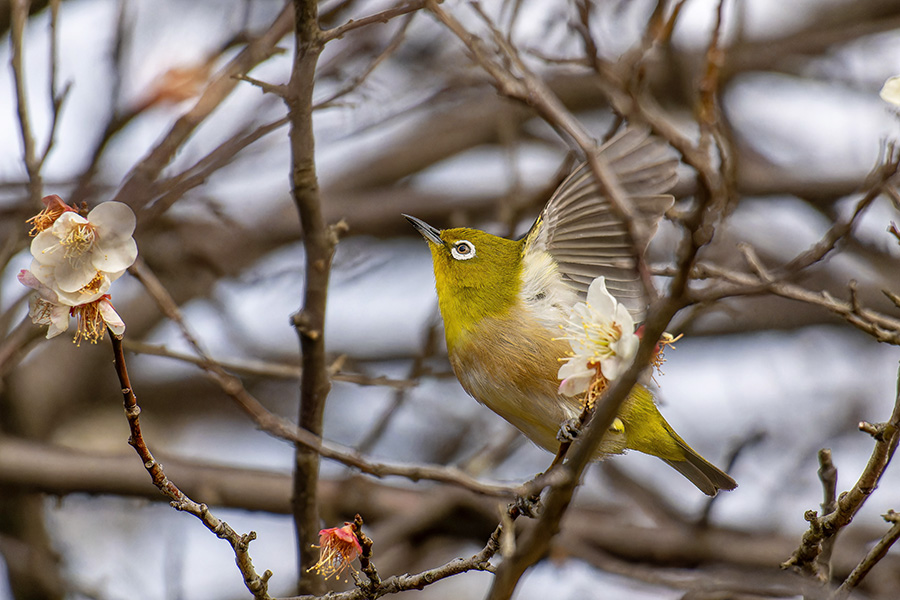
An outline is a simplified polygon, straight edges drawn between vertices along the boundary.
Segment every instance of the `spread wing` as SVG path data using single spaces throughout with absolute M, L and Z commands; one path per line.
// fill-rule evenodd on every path
M 592 280 L 605 275 L 607 288 L 632 314 L 638 321 L 642 320 L 647 306 L 647 292 L 634 258 L 631 237 L 625 222 L 615 211 L 595 179 L 589 165 L 584 162 L 558 188 L 527 235 L 525 253 L 547 251 L 556 262 L 562 279 L 577 290 L 583 299 Z M 600 154 L 610 167 L 622 188 L 638 211 L 646 217 L 651 233 L 655 230 L 662 215 L 673 204 L 674 198 L 666 193 L 676 182 L 677 160 L 663 142 L 650 136 L 645 128 L 629 128 L 615 136 L 600 149 Z

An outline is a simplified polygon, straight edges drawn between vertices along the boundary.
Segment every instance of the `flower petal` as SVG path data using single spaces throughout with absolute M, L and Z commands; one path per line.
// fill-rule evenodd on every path
M 43 264 L 50 264 L 54 265 L 60 263 L 65 260 L 65 251 L 59 243 L 61 239 L 55 235 L 49 229 L 39 233 L 33 240 L 30 249 L 31 253 L 35 260 Z
M 87 224 L 89 221 L 76 212 L 69 211 L 62 214 L 56 220 L 48 231 L 59 239 L 65 238 L 73 228 Z
M 96 228 L 101 239 L 127 238 L 131 236 L 136 226 L 136 216 L 130 207 L 124 203 L 111 201 L 100 204 L 90 211 L 87 220 Z
M 75 261 L 68 261 L 66 264 L 57 266 L 54 271 L 54 275 L 56 282 L 56 287 L 63 292 L 76 292 L 92 281 L 97 274 L 97 270 L 94 268 L 89 260 L 77 260 Z
M 617 341 L 614 348 L 617 356 L 624 362 L 630 364 L 637 352 L 640 342 L 639 338 L 633 334 L 623 334 L 622 338 Z
M 608 292 L 605 282 L 605 277 L 601 276 L 594 279 L 589 287 L 587 295 L 587 302 L 592 310 L 608 320 L 613 317 L 617 304 L 615 298 Z
M 108 278 L 104 277 L 100 280 L 99 285 L 93 286 L 90 289 L 82 288 L 73 292 L 66 292 L 61 290 L 57 290 L 59 297 L 59 303 L 70 306 L 79 306 L 93 302 L 105 295 L 109 291 L 110 285 Z
M 634 335 L 634 330 L 635 330 L 633 317 L 628 310 L 623 304 L 617 304 L 615 312 L 614 321 L 620 326 L 623 332 L 623 335 Z
M 586 367 L 586 359 L 579 360 L 579 357 L 571 357 L 566 363 L 562 365 L 558 371 L 558 379 L 566 379 L 572 377 L 584 376 L 593 374 L 593 370 Z
M 70 310 L 68 306 L 58 305 L 54 305 L 51 310 L 49 316 L 49 326 L 46 338 L 50 339 L 64 333 L 68 329 L 70 317 Z
M 111 282 L 115 281 L 125 274 L 126 270 L 124 269 L 120 271 L 108 272 L 103 272 L 103 275 Z
M 104 321 L 109 328 L 117 337 L 121 337 L 124 333 L 126 327 L 124 322 L 115 310 L 112 304 L 106 299 L 104 299 L 99 302 L 98 309 Z
M 576 396 L 585 392 L 586 392 L 590 385 L 593 375 L 592 373 L 590 376 L 574 377 L 570 377 L 562 380 L 558 392 L 566 396 Z
M 620 359 L 616 357 L 600 359 L 602 373 L 605 378 L 610 381 L 614 381 L 616 379 L 627 369 L 627 365 Z
M 21 270 L 17 277 L 20 283 L 32 289 L 36 290 L 42 299 L 48 302 L 54 303 L 58 303 L 58 298 L 56 293 L 50 288 L 45 285 L 29 270 Z
M 129 237 L 123 239 L 119 238 L 110 241 L 103 238 L 99 239 L 92 254 L 92 262 L 95 270 L 108 272 L 123 271 L 133 264 L 137 256 L 138 252 L 136 243 L 133 238 Z

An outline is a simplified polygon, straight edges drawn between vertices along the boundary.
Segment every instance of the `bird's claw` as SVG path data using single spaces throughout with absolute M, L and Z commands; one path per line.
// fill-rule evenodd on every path
M 517 496 L 515 501 L 511 508 L 513 510 L 518 514 L 530 518 L 537 518 L 540 513 L 541 505 L 540 495 L 532 495 L 527 497 Z
M 581 430 L 581 424 L 578 418 L 572 418 L 562 422 L 555 438 L 561 443 L 568 443 L 570 444 L 574 442 Z

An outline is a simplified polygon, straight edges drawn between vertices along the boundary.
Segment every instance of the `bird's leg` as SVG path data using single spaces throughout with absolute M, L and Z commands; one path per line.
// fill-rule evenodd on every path
M 564 420 L 561 424 L 558 432 L 556 438 L 560 443 L 559 449 L 553 461 L 548 469 L 548 471 L 562 463 L 571 445 L 577 437 L 580 432 L 584 421 L 581 417 Z
M 530 518 L 536 518 L 540 514 L 541 504 L 540 493 L 527 496 L 516 496 L 515 502 L 510 505 L 508 511 L 510 516 L 514 519 L 519 516 L 524 516 Z
M 578 417 L 568 419 L 562 422 L 555 438 L 562 444 L 569 444 L 573 443 L 579 434 L 584 421 L 581 415 Z
M 580 433 L 582 428 L 589 418 L 593 411 L 597 392 L 589 391 L 584 400 L 582 410 L 578 417 L 571 418 L 566 420 L 561 423 L 556 438 L 560 442 L 560 446 L 556 456 L 550 466 L 548 471 L 560 464 L 564 459 L 570 447 Z
M 595 402 L 595 395 L 588 394 L 583 404 L 583 408 L 579 416 L 568 419 L 562 422 L 556 437 L 561 444 L 553 461 L 546 471 L 536 477 L 536 479 L 546 475 L 563 462 L 570 447 L 580 433 L 584 425 L 592 414 Z M 527 497 L 517 496 L 516 502 L 509 507 L 510 516 L 514 517 L 522 515 L 534 518 L 540 507 L 540 494 L 535 494 Z

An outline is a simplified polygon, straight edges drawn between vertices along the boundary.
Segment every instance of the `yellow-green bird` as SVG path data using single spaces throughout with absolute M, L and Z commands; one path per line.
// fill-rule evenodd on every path
M 404 215 L 425 238 L 432 253 L 436 287 L 451 365 L 465 391 L 517 428 L 536 444 L 553 453 L 559 449 L 557 435 L 562 424 L 582 413 L 582 400 L 560 394 L 558 375 L 561 360 L 569 354 L 569 345 L 559 337 L 574 304 L 585 301 L 589 284 L 603 275 L 608 290 L 640 323 L 647 309 L 647 289 L 634 261 L 630 233 L 596 182 L 588 165 L 582 164 L 559 186 L 528 233 L 519 240 L 508 240 L 472 228 L 437 229 L 416 218 Z M 629 448 L 660 458 L 680 472 L 704 493 L 713 496 L 719 489 L 734 490 L 736 482 L 689 447 L 661 415 L 650 392 L 638 383 L 623 404 L 617 420 L 600 445 L 599 455 L 620 454 Z M 618 134 L 599 150 L 634 206 L 645 216 L 653 229 L 674 199 L 665 193 L 675 184 L 677 161 L 660 142 L 641 129 L 629 128 Z

